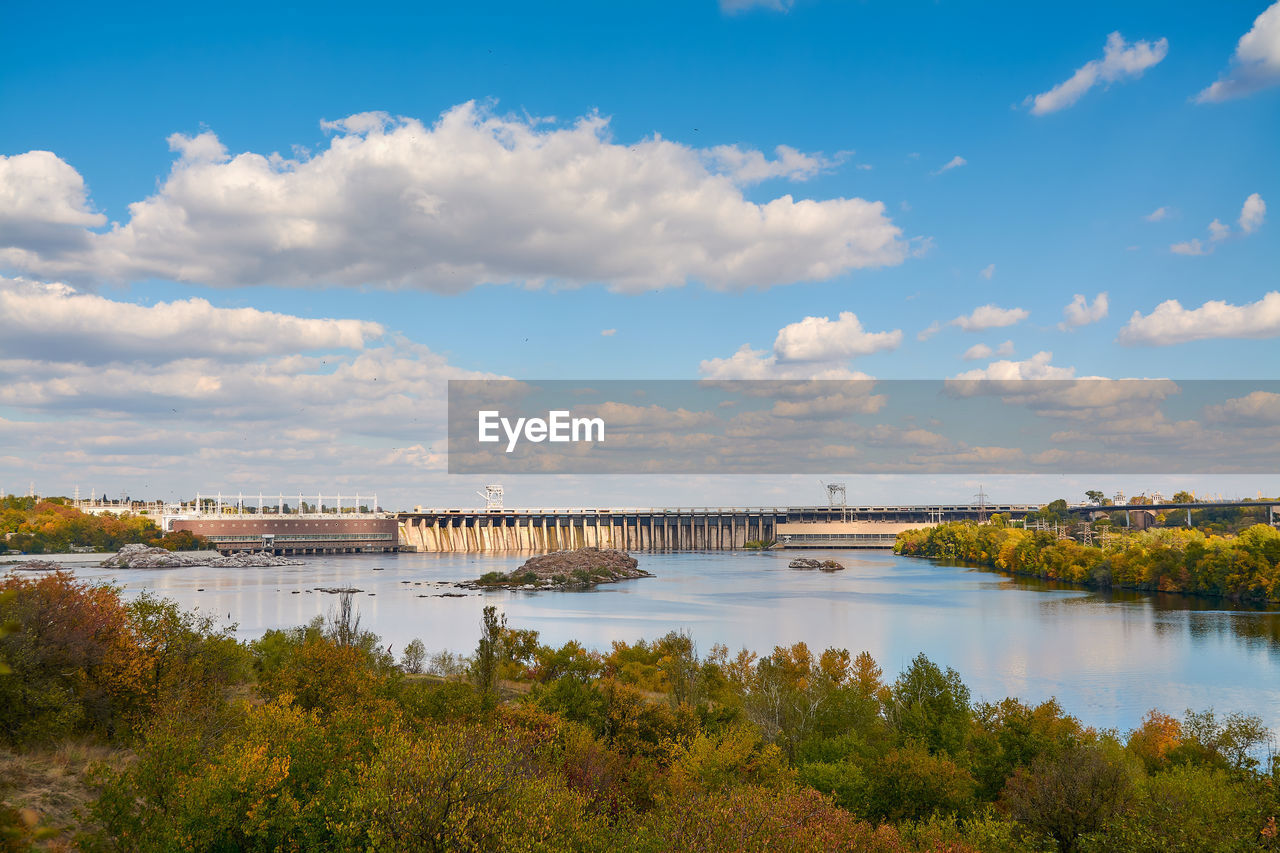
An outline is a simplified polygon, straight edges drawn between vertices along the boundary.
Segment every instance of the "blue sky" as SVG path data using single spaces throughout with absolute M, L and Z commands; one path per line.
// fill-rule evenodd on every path
M 5 11 L 6 31 L 19 34 L 0 57 L 0 156 L 47 150 L 82 179 L 88 194 L 76 214 L 99 219 L 55 226 L 100 234 L 131 221 L 130 204 L 160 195 L 180 156 L 166 139 L 212 133 L 226 152 L 210 155 L 216 167 L 245 152 L 307 161 L 367 131 L 321 125 L 373 110 L 431 125 L 458 106 L 475 100 L 479 114 L 539 136 L 571 128 L 585 115 L 608 119 L 597 135 L 606 153 L 662 138 L 695 159 L 726 145 L 774 159 L 785 145 L 811 164 L 785 176 L 734 181 L 743 204 L 765 205 L 784 196 L 823 203 L 855 198 L 884 205 L 878 219 L 901 230 L 889 245 L 860 245 L 856 259 L 820 275 L 785 253 L 786 235 L 757 269 L 721 274 L 722 258 L 674 263 L 659 286 L 643 286 L 644 257 L 627 260 L 627 282 L 598 271 L 616 267 L 606 248 L 591 265 L 552 259 L 521 274 L 531 255 L 488 260 L 459 293 L 404 261 L 392 286 L 350 256 L 289 283 L 242 273 L 237 253 L 253 254 L 231 231 L 195 235 L 189 251 L 226 265 L 187 263 L 184 243 L 158 227 L 134 260 L 104 249 L 74 257 L 29 236 L 43 209 L 31 203 L 32 170 L 11 177 L 9 231 L 0 211 L 0 273 L 30 289 L 59 282 L 125 305 L 205 299 L 213 306 L 380 324 L 380 333 L 353 347 L 305 336 L 291 352 L 336 356 L 311 373 L 338 370 L 372 347 L 425 347 L 449 371 L 547 378 L 696 378 L 749 344 L 757 370 L 837 371 L 887 378 L 940 378 L 1005 363 L 1016 376 L 1049 364 L 1072 376 L 1272 377 L 1280 308 L 1268 304 L 1218 317 L 1193 312 L 1211 299 L 1245 307 L 1280 289 L 1280 242 L 1266 207 L 1280 195 L 1280 10 L 1264 2 L 1076 4 L 1068 11 L 1021 3 L 795 1 L 758 3 L 373 4 L 353 16 L 349 4 L 222 4 L 209 13 L 164 5 L 23 7 Z M 195 416 L 153 389 L 132 404 L 124 392 L 108 404 L 80 392 L 12 394 L 0 402 L 0 485 L 34 478 L 66 491 L 71 453 L 105 482 L 182 484 L 128 454 L 89 449 L 72 439 L 75 425 L 133 422 L 146 406 L 189 417 L 149 421 L 167 458 L 214 416 L 227 432 L 260 435 L 266 414 L 220 404 Z M 102 384 L 103 359 L 45 358 L 38 369 L 7 348 L 9 385 Z M 218 479 L 292 479 L 326 461 L 323 454 L 263 476 L 250 458 L 211 453 L 205 466 L 189 473 L 190 490 Z M 818 328 L 831 358 L 790 360 L 772 350 L 781 330 L 808 317 L 835 319 L 851 311 L 860 325 Z M 200 375 L 230 386 L 249 364 L 267 372 L 280 351 L 248 358 L 198 352 Z M 373 435 L 299 406 L 309 423 L 352 445 L 389 451 L 411 441 Z M 1092 66 L 1098 84 L 1042 113 L 1029 101 Z M 952 322 L 986 305 L 1021 310 L 1011 323 L 970 332 Z M 159 382 L 191 382 L 169 352 L 134 355 Z M 1065 330 L 1063 310 L 1078 293 L 1097 315 L 1099 293 L 1107 293 L 1105 317 Z M 64 423 L 67 437 L 23 449 L 23 424 Z M 901 331 L 893 347 L 858 347 L 834 336 Z M 1181 306 L 1117 340 L 1135 311 L 1147 319 L 1170 298 Z M 511 190 L 511 206 L 552 189 L 534 179 Z M 430 430 L 417 439 L 419 463 L 436 473 Z M 1218 80 L 1236 81 L 1223 98 L 1196 99 Z M 733 240 L 710 224 L 687 242 Z M 166 209 L 190 214 L 205 196 L 189 196 Z M 818 236 L 794 250 L 823 261 Z M 609 205 L 662 186 L 620 189 Z M 1123 55 L 1102 66 L 1112 32 Z M 79 329 L 87 348 L 93 336 L 69 320 L 52 337 Z M 504 264 L 502 281 L 484 284 L 486 272 Z M 664 263 L 660 239 L 652 252 L 655 271 Z M 484 217 L 469 232 L 483 244 Z M 494 231 L 494 256 L 509 235 Z M 706 174 L 732 171 L 721 159 Z

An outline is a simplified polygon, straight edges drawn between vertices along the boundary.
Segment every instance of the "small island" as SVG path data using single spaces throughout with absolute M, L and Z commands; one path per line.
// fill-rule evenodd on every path
M 600 584 L 654 576 L 638 567 L 638 561 L 624 551 L 587 547 L 573 550 L 559 551 L 530 558 L 518 569 L 510 573 L 490 572 L 474 581 L 456 584 L 460 587 L 470 589 L 492 589 L 496 588 L 554 590 L 590 589 Z
M 795 558 L 789 562 L 789 568 L 798 569 L 817 569 L 821 571 L 830 572 L 839 571 L 845 568 L 842 564 L 834 560 L 820 560 L 809 558 Z
M 231 568 L 253 568 L 304 565 L 303 561 L 277 556 L 265 551 L 260 553 L 246 552 L 223 556 L 215 552 L 175 552 L 140 544 L 130 544 L 122 547 L 118 553 L 102 561 L 100 567 L 135 569 L 196 567 Z

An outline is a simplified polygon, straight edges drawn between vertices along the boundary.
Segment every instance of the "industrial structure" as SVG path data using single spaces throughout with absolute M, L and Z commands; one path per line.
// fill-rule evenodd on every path
M 926 506 L 882 506 L 750 507 L 559 509 L 434 509 L 417 507 L 411 512 L 399 512 L 401 546 L 408 550 L 434 552 L 541 551 L 590 546 L 634 550 L 735 550 L 774 544 L 787 548 L 892 547 L 898 532 L 942 521 L 976 519 L 980 513 L 1002 512 L 1024 514 L 1039 509 L 1036 505 L 986 505 L 981 507 L 970 505 Z
M 283 495 L 267 498 L 258 494 L 255 507 L 253 497 L 224 498 L 220 494 L 209 499 L 197 494 L 195 502 L 165 505 L 161 526 L 164 531 L 187 531 L 205 538 L 213 548 L 225 554 L 241 551 L 265 551 L 277 554 L 309 554 L 391 552 L 399 550 L 399 525 L 394 515 L 377 511 L 376 496 L 365 496 L 369 504 L 362 503 L 360 496 L 298 496 L 296 503 L 287 504 Z M 314 497 L 315 504 L 306 502 Z
M 158 517 L 163 531 L 187 531 L 205 538 L 218 552 L 267 551 L 277 554 L 361 553 L 405 550 L 427 552 L 497 552 L 548 551 L 590 546 L 635 551 L 732 550 L 759 548 L 892 548 L 900 532 L 950 521 L 984 521 L 997 512 L 1014 521 L 1040 509 L 1036 504 L 991 504 L 981 488 L 972 504 L 848 506 L 845 483 L 822 483 L 828 505 L 803 507 L 505 508 L 503 486 L 490 483 L 480 494 L 485 508 L 472 509 L 415 507 L 412 512 L 382 513 L 375 495 L 316 495 L 198 496 L 190 502 L 172 503 L 78 499 L 72 505 L 88 513 L 133 513 Z M 1280 500 L 1223 500 L 1180 503 L 1155 501 L 1147 504 L 1071 505 L 1065 512 L 1092 520 L 1111 513 L 1124 513 L 1124 526 L 1139 530 L 1154 522 L 1157 512 L 1186 512 L 1189 527 L 1193 510 L 1266 506 L 1272 526 Z

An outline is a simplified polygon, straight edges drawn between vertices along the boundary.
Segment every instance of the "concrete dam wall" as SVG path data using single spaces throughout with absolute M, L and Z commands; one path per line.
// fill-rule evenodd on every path
M 503 551 L 549 551 L 583 547 L 615 548 L 625 550 L 731 550 L 744 548 L 749 540 L 773 541 L 779 516 L 776 511 L 750 510 L 564 511 L 512 510 L 401 514 L 401 546 L 415 551 L 462 552 Z
M 429 552 L 553 551 L 581 547 L 614 548 L 631 551 L 696 550 L 739 550 L 751 542 L 777 542 L 784 547 L 891 547 L 898 530 L 997 512 L 1024 512 L 1035 507 L 1010 506 L 880 507 L 566 509 L 417 510 L 398 514 L 402 549 Z

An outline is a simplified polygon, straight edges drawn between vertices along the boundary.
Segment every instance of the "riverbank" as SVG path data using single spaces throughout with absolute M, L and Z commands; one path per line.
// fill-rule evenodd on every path
M 192 845 L 238 849 L 260 846 L 259 827 L 269 826 L 274 847 L 345 849 L 384 845 L 386 837 L 442 838 L 441 848 L 608 850 L 645 853 L 700 847 L 757 851 L 854 849 L 890 853 L 1044 853 L 1050 833 L 1060 849 L 1143 853 L 1158 849 L 1235 849 L 1232 842 L 1265 835 L 1280 810 L 1267 758 L 1266 721 L 1219 695 L 1218 709 L 1172 716 L 1153 709 L 1132 726 L 1099 728 L 1078 716 L 1079 698 L 1039 701 L 974 691 L 967 676 L 922 652 L 897 664 L 855 647 L 810 645 L 798 637 L 760 656 L 716 646 L 703 651 L 664 615 L 653 634 L 595 649 L 576 635 L 560 644 L 484 605 L 481 635 L 467 658 L 436 654 L 434 645 L 411 642 L 396 657 L 353 598 L 344 595 L 325 620 L 241 642 L 214 617 L 56 575 L 9 577 L 0 587 L 0 623 L 17 624 L 0 643 L 0 654 L 16 663 L 0 698 L 0 836 L 33 845 L 41 839 L 106 849 L 163 851 Z M 451 803 L 466 798 L 477 804 L 466 820 L 444 820 Z M 844 578 L 805 573 L 816 583 L 842 583 Z M 1164 660 L 1144 655 L 1141 666 L 1155 670 Z
M 363 622 L 399 650 L 417 636 L 431 649 L 465 652 L 475 647 L 482 607 L 497 604 L 512 625 L 537 630 L 547 643 L 574 640 L 606 652 L 615 639 L 637 640 L 676 627 L 688 631 L 702 651 L 717 644 L 762 654 L 800 639 L 812 646 L 864 649 L 895 666 L 921 653 L 965 673 L 977 696 L 1016 695 L 1037 702 L 1056 696 L 1092 726 L 1133 728 L 1149 707 L 1228 706 L 1259 714 L 1280 732 L 1280 611 L 1246 612 L 1223 601 L 1135 593 L 1097 593 L 950 563 L 897 556 L 889 552 L 805 551 L 806 557 L 839 559 L 847 569 L 830 573 L 787 568 L 793 553 L 772 552 L 691 552 L 638 555 L 654 578 L 571 591 L 500 589 L 464 593 L 453 585 L 492 571 L 510 574 L 531 555 L 418 553 L 310 556 L 304 566 L 260 569 L 74 569 L 78 578 L 120 586 L 126 599 L 154 593 L 238 625 L 236 636 L 247 641 L 327 614 L 335 600 L 315 588 L 355 588 Z M 1135 669 L 1135 661 L 1159 661 L 1157 670 Z
M 1196 530 L 1158 529 L 1118 536 L 1105 546 L 1085 545 L 1073 540 L 1057 539 L 1054 533 L 966 522 L 953 522 L 899 534 L 894 550 L 899 555 L 953 559 L 1015 575 L 1067 582 L 1091 589 L 1125 589 L 1146 592 L 1178 593 L 1254 604 L 1280 603 L 1280 532 L 1266 525 L 1255 525 L 1235 536 L 1206 535 Z

